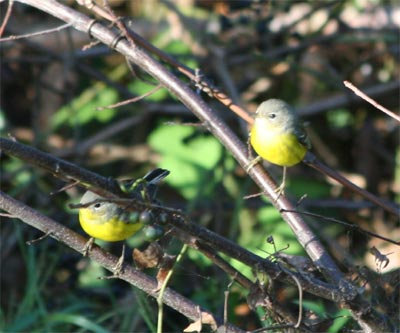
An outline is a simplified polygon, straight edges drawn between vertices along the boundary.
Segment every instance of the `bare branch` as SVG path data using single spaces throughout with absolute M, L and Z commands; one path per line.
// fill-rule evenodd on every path
M 348 81 L 343 81 L 344 85 L 351 90 L 357 95 L 381 111 L 400 122 L 400 116 L 397 115 L 391 111 L 384 107 L 364 93 L 356 87 L 350 82 Z
M 4 210 L 26 223 L 48 234 L 53 238 L 67 245 L 81 254 L 87 241 L 85 238 L 46 216 L 41 214 L 35 210 L 2 192 L 0 192 L 0 208 Z M 153 278 L 130 266 L 125 265 L 120 273 L 118 277 L 123 280 L 140 289 L 155 298 L 158 298 L 157 281 Z M 198 305 L 185 298 L 168 287 L 165 291 L 163 300 L 166 304 L 194 321 L 198 320 Z M 88 254 L 89 258 L 95 261 L 108 270 L 112 272 L 119 259 L 95 245 Z M 236 333 L 244 332 L 235 326 L 229 324 L 224 328 L 229 332 Z M 213 317 L 215 316 L 205 309 L 201 309 L 201 312 Z M 221 319 L 215 318 L 215 321 L 221 324 Z
M 394 204 L 388 201 L 385 201 L 371 193 L 359 187 L 344 177 L 339 173 L 329 167 L 316 158 L 316 156 L 310 152 L 307 152 L 306 156 L 303 162 L 307 165 L 337 181 L 341 184 L 359 194 L 382 208 L 387 211 L 395 215 L 399 215 L 399 208 Z
M 145 202 L 131 198 L 127 199 L 121 199 L 124 195 L 114 180 L 100 176 L 76 165 L 42 152 L 36 149 L 8 139 L 0 138 L 0 148 L 3 152 L 49 171 L 57 178 L 71 180 L 77 180 L 80 184 L 105 197 L 107 199 L 98 199 L 99 202 L 109 201 L 123 206 L 125 210 L 138 211 L 142 211 L 147 209 L 151 209 L 155 219 L 159 223 L 169 225 L 183 232 L 174 232 L 174 235 L 183 242 L 197 249 L 202 249 L 201 244 L 193 243 L 189 235 L 214 249 L 240 261 L 251 267 L 264 272 L 273 277 L 278 276 L 284 281 L 291 284 L 293 283 L 291 276 L 285 274 L 273 263 L 250 252 L 231 241 L 203 227 L 197 223 L 193 223 L 186 215 L 174 209 L 155 204 Z M 345 296 L 342 297 L 335 287 L 311 277 L 306 277 L 299 275 L 298 278 L 301 282 L 305 290 L 311 293 L 331 300 L 340 301 L 344 301 Z M 78 208 L 83 205 L 77 204 L 71 208 Z M 245 282 L 242 278 L 241 282 Z
M 67 28 L 71 26 L 71 25 L 72 24 L 68 23 L 55 28 L 43 30 L 43 31 L 27 34 L 16 36 L 12 36 L 1 38 L 0 37 L 0 42 L 12 41 L 20 39 L 24 39 L 33 37 L 40 36 L 56 32 L 58 32 Z

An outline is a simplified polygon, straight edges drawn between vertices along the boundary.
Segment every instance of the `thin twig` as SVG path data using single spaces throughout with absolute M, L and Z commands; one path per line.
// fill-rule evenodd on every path
M 359 101 L 357 97 L 352 94 L 347 94 L 341 93 L 336 95 L 329 97 L 324 98 L 320 100 L 298 108 L 299 114 L 303 116 L 312 116 L 321 113 L 326 112 L 330 110 L 340 108 L 349 105 L 349 103 L 355 103 Z M 365 87 L 365 92 L 370 96 L 378 97 L 379 96 L 392 93 L 397 95 L 400 87 L 400 80 L 394 80 L 388 82 L 382 83 L 366 88 Z
M 13 0 L 9 0 L 7 10 L 0 28 L 0 37 L 3 36 L 4 31 L 11 16 L 13 6 L 14 2 Z M 0 38 L 0 42 L 4 39 Z
M 374 203 L 388 212 L 395 215 L 399 215 L 399 208 L 394 204 L 392 202 L 386 201 L 363 189 L 359 187 L 353 183 L 336 171 L 330 168 L 319 160 L 317 159 L 315 155 L 308 151 L 303 161 L 307 165 L 318 171 L 323 174 L 326 175 L 335 180 L 344 186 L 359 194 L 370 201 Z
M 323 216 L 318 214 L 304 211 L 296 210 L 297 213 L 313 217 L 327 221 L 343 225 L 350 229 L 355 230 L 363 234 L 373 237 L 378 238 L 390 243 L 400 246 L 400 241 L 396 241 L 386 237 L 370 231 L 364 229 L 356 225 L 352 224 L 339 220 L 335 218 Z
M 226 326 L 228 322 L 228 301 L 229 297 L 230 289 L 232 286 L 234 282 L 234 280 L 233 280 L 228 284 L 227 288 L 228 289 L 224 291 L 224 309 L 223 320 L 224 326 Z M 226 332 L 226 329 L 223 331 Z
M 231 98 L 221 91 L 215 87 L 208 81 L 202 76 L 200 76 L 194 71 L 167 54 L 160 50 L 136 33 L 130 29 L 124 26 L 124 32 L 128 33 L 127 38 L 129 40 L 133 39 L 136 43 L 144 48 L 150 52 L 156 55 L 161 59 L 175 68 L 191 80 L 196 83 L 196 86 L 201 88 L 204 92 L 211 95 L 224 105 L 231 109 L 235 113 L 240 117 L 250 124 L 253 122 L 253 119 L 248 112 L 233 102 Z
M 112 123 L 108 126 L 103 129 L 98 131 L 92 136 L 91 136 L 86 139 L 79 142 L 74 146 L 70 148 L 66 148 L 56 154 L 59 157 L 65 158 L 75 154 L 78 155 L 86 154 L 88 150 L 99 142 L 103 142 L 108 140 L 113 136 L 115 136 L 128 129 L 142 122 L 149 116 L 151 112 L 147 112 L 145 113 L 141 113 L 137 115 L 121 119 L 121 120 Z
M 177 266 L 182 259 L 188 248 L 186 244 L 184 244 L 180 251 L 178 256 L 177 256 L 173 266 L 168 272 L 167 275 L 163 281 L 162 285 L 160 289 L 158 297 L 157 296 L 158 312 L 157 333 L 162 333 L 163 331 L 162 327 L 163 323 L 163 309 L 164 297 L 165 291 L 170 280 Z
M 72 24 L 71 23 L 67 23 L 57 27 L 40 31 L 40 32 L 31 33 L 22 35 L 5 37 L 4 38 L 0 38 L 0 42 L 13 41 L 21 39 L 25 39 L 48 34 L 61 31 L 67 28 L 72 26 Z
M 384 107 L 373 99 L 371 98 L 360 90 L 350 82 L 346 80 L 346 81 L 343 82 L 345 86 L 351 90 L 357 95 L 381 111 L 400 122 L 400 116 L 396 114 Z
M 119 102 L 115 104 L 110 105 L 103 107 L 99 107 L 95 109 L 99 111 L 101 111 L 102 110 L 115 108 L 119 107 L 132 103 L 134 103 L 147 97 L 153 94 L 162 88 L 164 87 L 160 85 L 157 85 L 156 87 L 152 89 L 148 92 L 140 96 L 130 99 Z
M 206 245 L 201 242 L 197 242 L 194 246 L 197 250 L 203 254 L 212 261 L 215 265 L 219 267 L 235 281 L 248 290 L 253 284 L 253 282 L 240 272 L 231 265 L 225 260 L 218 255 L 214 249 Z

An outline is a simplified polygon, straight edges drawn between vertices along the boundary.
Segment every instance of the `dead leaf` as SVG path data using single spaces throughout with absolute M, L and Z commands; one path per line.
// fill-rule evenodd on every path
M 132 255 L 134 261 L 136 265 L 139 269 L 151 268 L 158 267 L 163 258 L 164 254 L 159 244 L 155 242 L 153 243 L 152 243 L 143 251 L 136 249 L 133 250 Z
M 202 328 L 202 320 L 200 319 L 192 323 L 187 327 L 182 331 L 184 332 L 201 332 Z

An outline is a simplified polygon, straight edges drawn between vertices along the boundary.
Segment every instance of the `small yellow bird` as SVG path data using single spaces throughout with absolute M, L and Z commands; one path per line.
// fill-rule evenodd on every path
M 278 99 L 271 99 L 261 103 L 256 112 L 255 120 L 250 132 L 250 143 L 259 156 L 252 161 L 247 168 L 247 171 L 262 159 L 274 164 L 284 167 L 282 184 L 276 190 L 280 195 L 284 189 L 286 177 L 286 168 L 297 164 L 302 161 L 307 151 L 311 146 L 310 142 L 295 109 L 285 102 Z
M 121 241 L 130 237 L 142 228 L 143 224 L 139 218 L 140 214 L 126 210 L 122 207 L 90 191 L 86 191 L 79 203 L 87 206 L 79 209 L 79 219 L 81 226 L 86 233 L 91 236 L 84 249 L 85 256 L 91 248 L 95 239 L 99 239 L 111 242 Z M 135 181 L 124 182 L 122 186 L 129 194 L 132 198 L 143 200 L 149 199 L 154 200 L 156 192 L 156 184 L 158 183 L 169 174 L 168 170 L 158 168 L 149 172 L 141 179 Z M 123 260 L 123 253 L 120 259 Z M 119 266 L 123 265 L 120 261 Z
M 79 218 L 81 226 L 86 233 L 94 238 L 112 242 L 124 240 L 128 238 L 141 229 L 142 225 L 138 220 L 136 216 L 131 216 L 130 212 L 123 209 L 123 208 L 112 202 L 94 202 L 97 200 L 104 200 L 104 198 L 92 192 L 88 191 L 81 198 L 80 204 L 85 204 L 93 203 L 79 210 Z

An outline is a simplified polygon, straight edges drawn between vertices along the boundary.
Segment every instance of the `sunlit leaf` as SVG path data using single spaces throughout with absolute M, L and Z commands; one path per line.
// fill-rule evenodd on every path
M 204 195 L 211 195 L 210 190 L 207 194 L 207 187 L 211 189 L 210 177 L 223 152 L 222 146 L 215 138 L 210 135 L 204 134 L 197 136 L 192 136 L 196 130 L 188 126 L 161 126 L 152 133 L 149 139 L 149 143 L 153 149 L 162 155 L 162 159 L 159 166 L 172 171 L 166 180 L 171 185 L 177 189 L 188 199 L 192 198 L 198 194 L 200 188 L 206 188 Z

